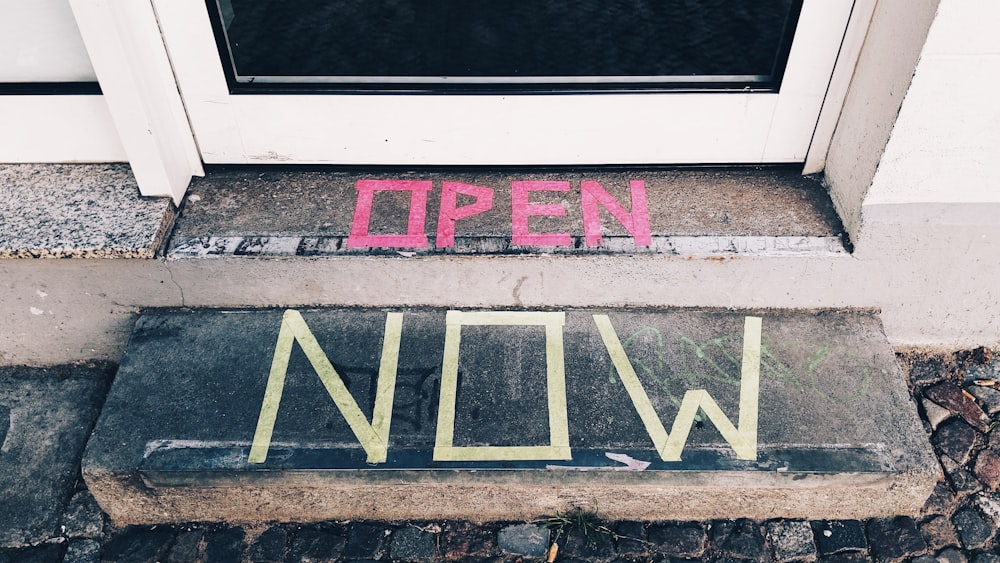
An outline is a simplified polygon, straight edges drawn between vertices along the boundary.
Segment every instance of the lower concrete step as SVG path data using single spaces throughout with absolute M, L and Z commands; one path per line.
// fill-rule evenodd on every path
M 147 310 L 139 319 L 82 463 L 85 480 L 102 507 L 118 522 L 451 518 L 483 520 L 532 518 L 583 506 L 615 519 L 684 519 L 801 517 L 837 519 L 917 513 L 939 478 L 938 466 L 875 312 L 854 310 L 491 310 L 400 309 L 234 310 Z

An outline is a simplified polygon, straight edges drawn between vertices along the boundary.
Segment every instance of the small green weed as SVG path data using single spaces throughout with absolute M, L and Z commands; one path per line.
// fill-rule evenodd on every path
M 581 508 L 575 508 L 566 513 L 558 513 L 543 519 L 538 523 L 554 532 L 553 543 L 559 542 L 560 538 L 576 534 L 581 535 L 588 546 L 594 547 L 605 541 L 611 541 L 615 535 L 595 510 L 589 510 Z

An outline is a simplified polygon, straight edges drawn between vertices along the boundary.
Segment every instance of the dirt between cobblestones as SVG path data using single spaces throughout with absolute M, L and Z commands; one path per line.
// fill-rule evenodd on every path
M 37 545 L 24 548 L 0 548 L 0 563 L 29 562 L 144 562 L 415 561 L 582 561 L 586 562 L 775 561 L 780 563 L 822 561 L 853 562 L 870 561 L 1000 563 L 997 529 L 1000 524 L 1000 404 L 1000 358 L 987 348 L 951 353 L 907 351 L 897 354 L 941 464 L 943 477 L 919 517 L 837 521 L 775 520 L 760 522 L 743 519 L 700 522 L 669 521 L 669 507 L 664 507 L 664 521 L 604 521 L 593 506 L 531 522 L 408 521 L 404 522 L 328 522 L 316 524 L 238 525 L 198 524 L 114 527 L 80 483 L 63 516 L 59 534 Z

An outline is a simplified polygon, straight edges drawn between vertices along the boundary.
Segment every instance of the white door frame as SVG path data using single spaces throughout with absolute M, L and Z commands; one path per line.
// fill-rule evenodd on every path
M 124 146 L 144 195 L 169 195 L 179 202 L 192 175 L 203 175 L 201 163 L 444 164 L 607 164 L 704 163 L 713 164 L 799 162 L 821 167 L 875 0 L 805 0 L 780 93 L 755 93 L 480 95 L 331 94 L 315 95 L 230 95 L 203 0 L 70 0 Z M 733 128 L 734 121 L 748 125 Z
M 265 94 L 230 95 L 204 0 L 152 0 L 175 72 L 205 163 L 458 164 L 598 164 L 803 162 L 806 154 L 851 12 L 853 0 L 805 0 L 780 93 L 750 93 L 451 94 L 439 95 L 378 94 L 269 95 Z
M 179 204 L 193 175 L 204 175 L 199 153 L 193 137 L 161 37 L 153 9 L 148 0 L 69 0 L 112 118 L 143 196 L 170 196 Z

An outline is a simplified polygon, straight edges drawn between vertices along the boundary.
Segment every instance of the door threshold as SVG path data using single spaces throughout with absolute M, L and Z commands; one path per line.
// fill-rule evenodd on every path
M 633 167 L 625 168 L 502 168 L 354 169 L 239 166 L 211 168 L 207 177 L 193 181 L 167 250 L 169 258 L 368 255 L 409 257 L 430 255 L 617 254 L 658 254 L 688 256 L 847 253 L 851 249 L 827 192 L 817 178 L 802 176 L 789 166 L 696 168 Z

